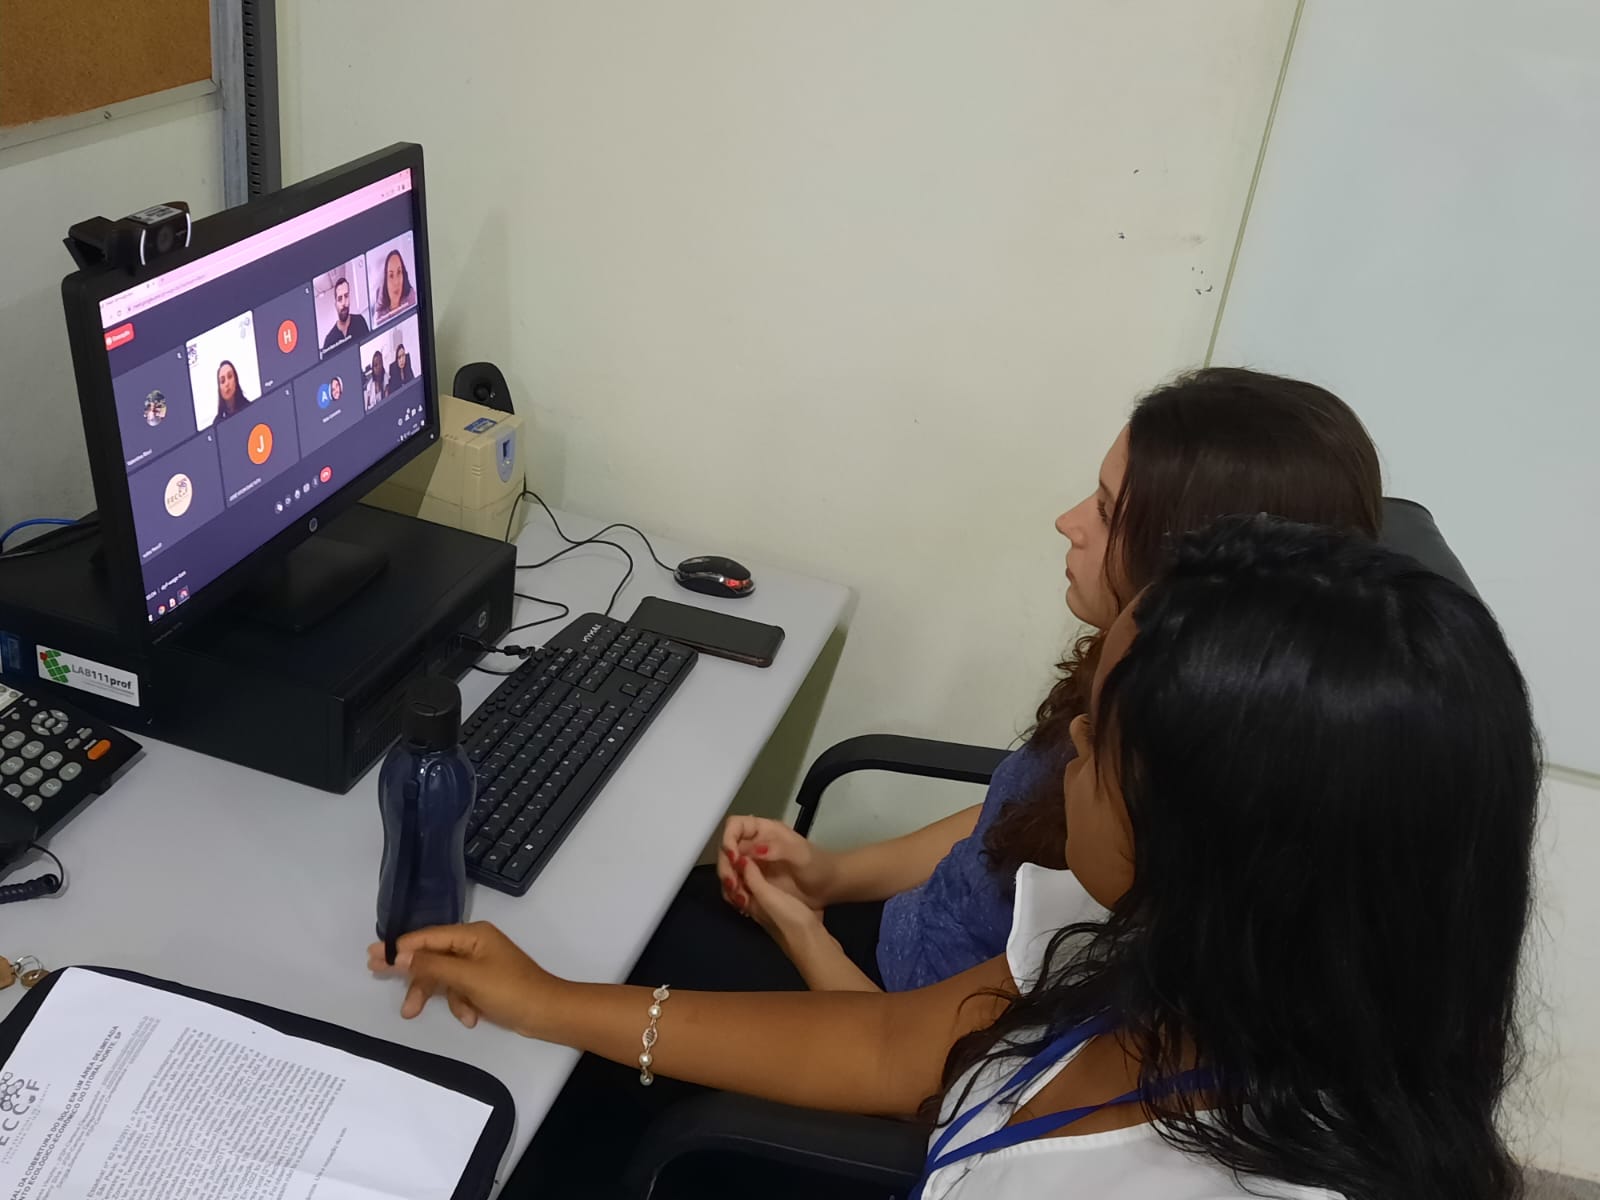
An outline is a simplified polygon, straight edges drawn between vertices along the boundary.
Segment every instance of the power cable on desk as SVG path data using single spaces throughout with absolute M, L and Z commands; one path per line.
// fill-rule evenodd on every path
M 538 493 L 525 488 L 515 502 L 508 518 L 507 535 L 508 541 L 518 505 L 526 498 L 531 498 L 543 509 L 560 539 L 568 544 L 565 548 L 535 563 L 517 565 L 517 570 L 534 570 L 548 565 L 584 546 L 603 545 L 617 549 L 627 561 L 627 568 L 616 586 L 603 614 L 610 617 L 623 589 L 631 578 L 635 568 L 635 561 L 632 554 L 618 542 L 606 539 L 604 535 L 616 529 L 625 529 L 637 535 L 643 542 L 653 562 L 664 570 L 670 571 L 674 569 L 660 559 L 648 537 L 643 531 L 626 522 L 613 522 L 587 538 L 575 539 L 566 534 L 550 507 Z
M 635 561 L 631 553 L 620 543 L 603 538 L 603 534 L 615 526 L 611 526 L 585 539 L 574 539 L 565 534 L 553 512 L 538 494 L 525 488 L 521 496 L 533 498 L 548 515 L 557 534 L 567 545 L 561 550 L 535 563 L 517 565 L 517 570 L 534 570 L 547 566 L 580 548 L 591 545 L 605 545 L 618 550 L 628 562 L 625 571 L 615 588 L 603 615 L 610 616 L 621 591 L 631 578 L 635 568 Z
M 533 498 L 546 513 L 560 538 L 569 543 L 569 548 L 575 548 L 601 538 L 612 529 L 625 529 L 633 533 L 641 539 L 653 561 L 664 570 L 672 571 L 674 568 L 662 561 L 656 553 L 650 540 L 639 528 L 626 522 L 612 522 L 587 539 L 572 539 L 563 532 L 555 515 L 546 502 L 536 493 L 530 490 L 524 489 L 524 496 Z
M 524 487 L 514 502 L 508 517 L 504 540 L 509 542 L 519 506 L 526 499 L 533 499 L 546 514 L 559 538 L 567 544 L 563 549 L 537 562 L 517 565 L 517 571 L 543 568 L 584 546 L 601 545 L 617 549 L 628 563 L 625 572 L 613 591 L 603 615 L 610 616 L 623 589 L 632 577 L 636 565 L 634 557 L 624 545 L 603 536 L 613 530 L 626 529 L 641 539 L 654 563 L 665 571 L 673 569 L 659 558 L 648 536 L 635 526 L 625 522 L 612 522 L 590 537 L 575 539 L 566 534 L 553 511 L 538 493 Z M 571 614 L 571 608 L 565 604 L 518 592 L 517 597 L 561 609 L 560 613 L 511 627 L 505 636 L 560 620 Z M 462 635 L 465 642 L 476 647 L 483 655 L 496 654 L 525 658 L 537 648 L 506 643 L 496 646 Z M 502 678 L 514 674 L 516 669 L 502 670 L 473 663 L 470 669 Z
M 554 601 L 520 592 L 514 592 L 515 597 L 562 610 L 550 616 L 527 622 L 512 627 L 506 631 L 507 636 L 525 629 L 539 627 L 567 617 L 571 612 L 570 606 L 560 601 Z

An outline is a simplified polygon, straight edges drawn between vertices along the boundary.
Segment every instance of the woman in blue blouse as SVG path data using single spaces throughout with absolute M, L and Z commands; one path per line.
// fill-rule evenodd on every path
M 824 851 L 776 820 L 733 816 L 726 824 L 717 872 L 723 900 L 760 921 L 810 988 L 907 990 L 935 983 L 1003 953 L 1012 918 L 1011 883 L 1021 863 L 1063 868 L 1064 819 L 1059 799 L 1060 772 L 1072 751 L 1066 728 L 1083 710 L 1102 634 L 1129 600 L 1154 577 L 1171 536 L 1202 527 L 1221 515 L 1263 513 L 1377 536 L 1382 502 L 1378 455 L 1358 417 L 1322 387 L 1245 370 L 1212 368 L 1184 376 L 1142 399 L 1105 457 L 1094 493 L 1057 519 L 1055 528 L 1068 540 L 1066 605 L 1091 631 L 1069 653 L 1025 743 L 999 766 L 983 802 L 903 837 L 842 852 Z M 867 906 L 833 930 L 826 915 L 837 906 Z M 729 987 L 781 987 L 769 970 L 768 977 Z

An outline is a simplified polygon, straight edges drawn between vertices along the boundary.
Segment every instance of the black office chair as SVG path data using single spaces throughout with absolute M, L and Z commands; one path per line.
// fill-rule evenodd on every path
M 918 1180 L 927 1151 L 927 1127 L 910 1122 L 806 1110 L 726 1093 L 713 1093 L 679 1104 L 658 1120 L 636 1149 L 626 1177 L 625 1195 L 648 1200 L 667 1168 L 691 1155 L 728 1154 L 760 1159 L 771 1166 L 857 1183 L 886 1196 L 904 1196 Z M 870 770 L 987 785 L 998 765 L 1011 751 L 894 735 L 866 735 L 840 742 L 819 756 L 805 776 L 797 796 L 796 832 L 808 835 L 827 787 L 844 775 Z M 1414 502 L 1392 498 L 1384 500 L 1382 542 L 1477 595 L 1476 588 L 1438 530 L 1430 511 Z

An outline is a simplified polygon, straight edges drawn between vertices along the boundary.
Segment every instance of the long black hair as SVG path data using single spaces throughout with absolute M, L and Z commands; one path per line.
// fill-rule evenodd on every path
M 1255 516 L 1229 519 L 1182 540 L 1173 561 L 1137 600 L 1134 645 L 1106 677 L 1092 717 L 1098 769 L 1116 771 L 1133 833 L 1134 882 L 1103 924 L 1072 925 L 1055 935 L 1040 983 L 1012 1003 L 996 1024 L 957 1043 L 946 1065 L 945 1089 L 977 1062 L 1038 1050 L 1050 1037 L 1096 1014 L 1111 1013 L 1140 1068 L 1147 1115 L 1166 1140 L 1247 1175 L 1330 1189 L 1352 1200 L 1505 1200 L 1520 1193 L 1519 1173 L 1496 1127 L 1497 1108 L 1521 1057 L 1516 1021 L 1520 955 L 1529 912 L 1540 754 L 1523 678 L 1491 614 L 1463 589 L 1362 538 Z M 1203 1101 L 1155 1087 L 1195 1060 L 1213 1068 L 1220 1082 Z

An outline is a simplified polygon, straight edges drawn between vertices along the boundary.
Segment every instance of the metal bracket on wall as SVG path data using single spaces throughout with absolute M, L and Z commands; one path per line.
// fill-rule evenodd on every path
M 281 157 L 275 0 L 212 0 L 213 71 L 221 95 L 223 203 L 230 208 L 281 188 Z

